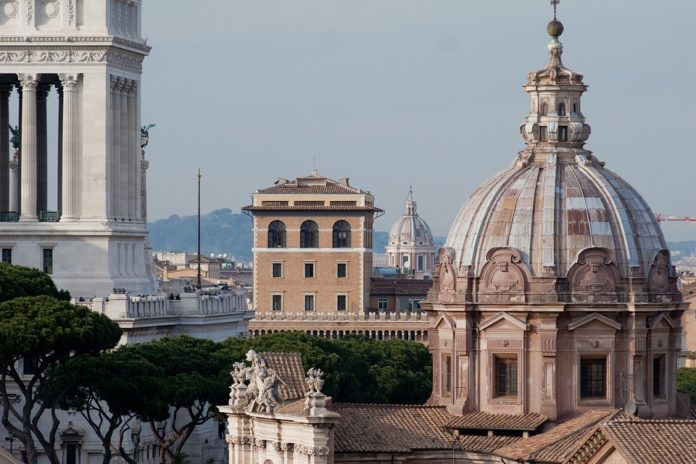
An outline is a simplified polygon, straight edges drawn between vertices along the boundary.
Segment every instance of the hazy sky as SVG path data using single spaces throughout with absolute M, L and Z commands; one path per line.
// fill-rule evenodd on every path
M 518 129 L 527 113 L 528 99 L 522 88 L 528 72 L 543 68 L 547 56 L 545 27 L 552 13 L 548 0 L 205 0 L 183 4 L 170 0 L 144 0 L 143 31 L 153 49 L 145 63 L 143 81 L 143 123 L 154 122 L 149 150 L 149 219 L 195 212 L 195 176 L 198 166 L 203 170 L 203 212 L 225 207 L 237 211 L 249 202 L 253 190 L 271 185 L 278 176 L 289 178 L 309 173 L 315 157 L 320 173 L 333 178 L 350 177 L 352 185 L 370 190 L 386 213 L 375 226 L 386 231 L 401 213 L 409 185 L 413 185 L 420 212 L 437 235 L 445 235 L 458 210 L 476 186 L 511 163 L 523 145 Z M 696 216 L 693 187 L 696 182 L 696 39 L 696 2 L 692 0 L 561 0 L 558 17 L 564 22 L 564 65 L 583 74 L 590 88 L 583 101 L 583 110 L 593 131 L 586 147 L 640 191 L 656 213 Z M 664 226 L 668 240 L 696 239 L 696 224 Z

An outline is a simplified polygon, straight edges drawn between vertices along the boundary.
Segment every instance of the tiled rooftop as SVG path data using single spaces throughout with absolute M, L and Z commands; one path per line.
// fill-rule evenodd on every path
M 331 409 L 342 416 L 335 428 L 335 449 L 337 453 L 376 452 L 408 452 L 416 450 L 452 449 L 454 438 L 443 426 L 453 418 L 443 407 L 352 404 L 351 404 L 334 404 Z
M 601 431 L 612 443 L 623 456 L 630 462 L 645 464 L 682 463 L 696 463 L 696 421 L 692 420 L 615 420 L 602 424 Z
M 280 381 L 278 385 L 279 394 L 281 402 L 303 398 L 308 389 L 306 383 L 304 369 L 300 353 L 259 353 L 266 362 L 267 367 L 274 370 Z
M 520 415 L 490 414 L 482 412 L 475 412 L 460 417 L 456 417 L 446 425 L 446 428 L 464 430 L 485 430 L 534 431 L 546 421 L 547 417 L 534 413 Z
M 515 461 L 535 461 L 547 463 L 561 463 L 587 434 L 601 421 L 614 417 L 621 411 L 613 410 L 591 410 L 577 417 L 564 422 L 546 432 L 523 439 L 495 451 L 496 455 Z

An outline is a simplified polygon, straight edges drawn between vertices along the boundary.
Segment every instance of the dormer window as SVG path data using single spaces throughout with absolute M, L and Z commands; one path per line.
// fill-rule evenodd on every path
M 558 115 L 561 116 L 566 116 L 566 107 L 565 103 L 560 103 L 558 106 Z

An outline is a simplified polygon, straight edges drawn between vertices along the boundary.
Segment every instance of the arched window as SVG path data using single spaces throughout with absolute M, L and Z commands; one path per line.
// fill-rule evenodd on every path
M 285 224 L 281 221 L 276 220 L 270 223 L 268 229 L 268 248 L 286 248 L 286 228 Z
M 318 226 L 316 222 L 311 220 L 309 220 L 302 223 L 300 230 L 300 248 L 318 248 Z
M 566 107 L 565 103 L 560 103 L 558 107 L 558 115 L 561 116 L 565 116 L 566 114 Z
M 333 248 L 351 248 L 351 228 L 349 223 L 343 220 L 340 220 L 335 223 L 333 227 Z
M 541 106 L 541 115 L 544 116 L 548 114 L 548 105 L 545 101 Z

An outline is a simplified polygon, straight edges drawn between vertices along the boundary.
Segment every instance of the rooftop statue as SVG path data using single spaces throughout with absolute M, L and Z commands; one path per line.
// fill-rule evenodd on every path
M 11 125 L 9 127 L 10 132 L 12 135 L 10 139 L 10 142 L 15 150 L 19 148 L 20 147 L 21 139 L 19 127 L 20 126 L 16 125 L 14 127 Z

